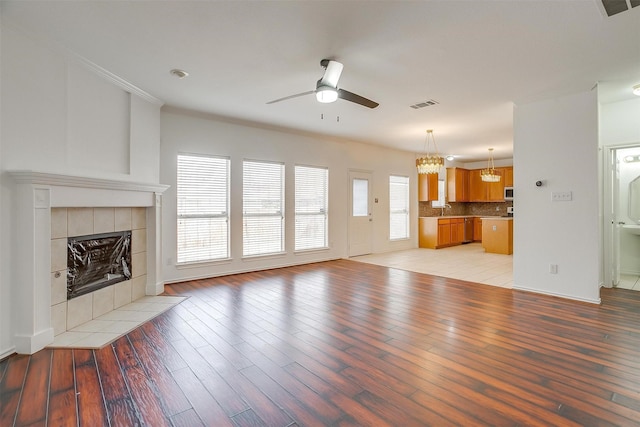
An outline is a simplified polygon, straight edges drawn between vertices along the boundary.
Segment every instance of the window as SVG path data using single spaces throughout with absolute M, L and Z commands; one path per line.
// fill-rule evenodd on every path
M 284 165 L 277 163 L 250 161 L 243 161 L 243 256 L 252 256 L 284 252 Z
M 445 181 L 443 180 L 438 180 L 438 200 L 433 200 L 432 202 L 432 206 L 433 208 L 440 207 L 444 207 L 446 203 L 445 192 Z
M 353 187 L 352 190 L 352 216 L 357 217 L 369 216 L 369 204 L 368 197 L 369 191 L 368 187 L 369 181 L 366 179 L 362 179 L 354 178 L 352 182 Z
M 328 172 L 326 168 L 295 166 L 295 251 L 322 248 L 327 248 L 327 228 L 328 184 Z
M 389 182 L 390 226 L 390 240 L 406 239 L 409 238 L 409 177 L 404 177 L 391 175 Z
M 229 258 L 229 159 L 205 156 L 185 155 L 178 155 L 177 170 L 177 263 L 198 262 Z

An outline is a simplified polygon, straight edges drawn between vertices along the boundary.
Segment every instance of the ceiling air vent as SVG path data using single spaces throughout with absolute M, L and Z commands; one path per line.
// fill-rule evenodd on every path
M 630 8 L 640 6 L 640 0 L 601 0 L 605 11 L 608 16 L 612 16 L 630 9 Z
M 420 102 L 410 106 L 410 107 L 414 109 L 418 109 L 422 108 L 439 104 L 440 103 L 432 99 L 426 101 Z

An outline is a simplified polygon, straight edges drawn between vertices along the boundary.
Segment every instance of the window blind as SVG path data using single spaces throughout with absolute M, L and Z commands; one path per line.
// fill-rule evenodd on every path
M 395 176 L 391 175 L 389 182 L 390 227 L 390 240 L 404 239 L 409 238 L 409 177 Z
M 328 168 L 296 166 L 295 171 L 295 250 L 307 250 L 327 247 L 328 215 Z
M 243 256 L 250 256 L 261 255 L 282 252 L 284 249 L 284 164 L 254 161 L 243 161 Z
M 190 155 L 178 155 L 177 162 L 177 263 L 199 262 L 218 259 L 229 258 L 229 223 L 228 218 L 229 208 L 229 159 L 214 157 Z

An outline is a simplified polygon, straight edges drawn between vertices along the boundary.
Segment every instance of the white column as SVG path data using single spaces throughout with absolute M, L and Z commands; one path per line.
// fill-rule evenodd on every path
M 12 237 L 13 246 L 12 261 L 13 270 L 12 279 L 12 288 L 15 296 L 13 313 L 16 353 L 32 354 L 53 342 L 54 335 L 51 323 L 51 288 L 50 281 L 51 259 L 51 228 L 50 187 L 25 183 L 18 183 L 15 187 L 15 225 Z
M 158 295 L 164 292 L 163 267 L 162 257 L 162 193 L 155 193 L 154 205 L 147 209 L 147 278 L 146 295 Z

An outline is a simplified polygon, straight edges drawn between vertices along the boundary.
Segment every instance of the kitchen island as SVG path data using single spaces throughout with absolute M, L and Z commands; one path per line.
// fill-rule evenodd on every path
M 482 245 L 486 253 L 493 253 L 509 255 L 513 253 L 513 217 L 482 217 Z

